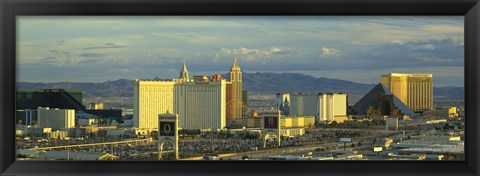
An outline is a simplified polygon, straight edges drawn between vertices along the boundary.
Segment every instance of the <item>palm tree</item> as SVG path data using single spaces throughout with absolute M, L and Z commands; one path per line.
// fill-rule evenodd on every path
M 158 133 L 159 135 L 158 131 L 152 131 L 150 134 L 150 135 L 153 139 L 158 140 Z

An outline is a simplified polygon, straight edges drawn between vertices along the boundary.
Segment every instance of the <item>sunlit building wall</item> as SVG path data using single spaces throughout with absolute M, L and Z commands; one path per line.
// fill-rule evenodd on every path
M 137 128 L 158 128 L 158 114 L 169 112 L 174 112 L 174 89 L 175 81 L 144 80 L 135 79 L 134 82 L 134 111 L 133 126 Z
M 422 112 L 433 108 L 433 89 L 432 74 L 408 74 L 392 73 L 381 76 L 380 80 L 381 84 L 387 88 L 405 104 L 415 112 Z
M 47 107 L 38 107 L 37 112 L 38 122 L 38 126 L 41 128 L 51 128 L 54 130 L 64 130 L 75 127 L 75 110 L 73 109 L 61 109 L 55 108 L 51 109 Z
M 104 109 L 105 107 L 103 103 L 90 103 L 89 105 L 89 109 L 93 109 L 97 110 L 100 109 Z
M 451 118 L 458 117 L 457 108 L 455 107 L 450 107 L 448 110 L 448 114 L 449 118 Z
M 331 122 L 336 121 L 337 123 L 341 123 L 342 122 L 346 119 L 347 115 L 347 94 L 327 93 L 325 94 L 319 94 L 319 113 L 317 121 L 319 123 Z
M 179 128 L 190 129 L 222 129 L 226 127 L 226 80 L 217 80 L 219 81 L 199 82 L 191 82 L 176 84 L 175 87 L 175 94 L 174 103 L 175 111 L 172 111 L 179 115 Z
M 305 134 L 305 128 L 282 128 L 280 131 L 280 135 L 286 137 L 291 137 L 303 135 Z
M 280 120 L 280 124 L 281 128 L 295 128 L 299 127 L 310 128 L 314 127 L 315 120 L 314 116 L 282 116 Z
M 277 105 L 279 105 L 286 102 L 290 102 L 290 94 L 288 93 L 277 93 L 276 97 L 276 101 Z
M 213 129 L 223 129 L 226 125 L 226 119 L 229 114 L 231 119 L 241 119 L 243 111 L 242 88 L 242 78 L 240 69 L 235 58 L 231 69 L 230 82 L 223 80 L 219 74 L 208 77 L 204 75 L 198 76 L 193 76 L 193 80 L 189 78 L 189 73 L 184 62 L 179 78 L 174 80 L 143 80 L 135 79 L 134 94 L 134 109 L 133 126 L 137 128 L 142 128 L 153 129 L 158 128 L 158 114 L 170 112 L 179 114 L 179 128 L 194 129 L 208 128 Z
M 408 74 L 406 74 L 390 73 L 392 74 L 382 75 L 380 79 L 380 83 L 387 88 L 398 98 L 405 104 L 409 105 L 407 104 L 408 100 Z
M 228 93 L 226 96 L 227 96 L 226 109 L 227 107 L 227 119 L 232 120 L 234 120 L 239 119 L 243 117 L 243 102 L 244 104 L 242 97 L 242 74 L 241 69 L 238 65 L 237 60 L 238 59 L 234 58 L 234 61 L 229 74 L 230 74 L 230 81 L 225 84 L 227 84 L 227 88 L 226 89 Z
M 313 116 L 282 116 L 280 119 L 280 126 L 282 129 L 285 128 L 313 128 L 315 125 L 315 117 Z M 264 122 L 262 118 L 247 118 L 245 121 L 245 126 L 248 128 L 259 128 L 263 127 L 264 123 Z
M 232 98 L 232 82 L 226 82 L 226 117 L 228 121 L 230 121 L 235 120 L 232 114 L 233 112 L 232 107 L 233 109 Z

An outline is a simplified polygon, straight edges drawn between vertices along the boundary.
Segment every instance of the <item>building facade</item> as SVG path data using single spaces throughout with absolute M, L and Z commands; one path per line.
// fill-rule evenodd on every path
M 174 89 L 175 81 L 160 81 L 144 80 L 134 79 L 134 92 L 134 111 L 133 126 L 139 128 L 158 128 L 158 114 L 174 111 Z
M 204 75 L 200 76 L 193 76 L 193 80 L 189 78 L 189 74 L 185 62 L 178 79 L 166 80 L 143 80 L 135 79 L 134 94 L 134 115 L 133 126 L 137 128 L 147 128 L 151 129 L 158 128 L 158 114 L 169 113 L 174 113 L 179 114 L 179 128 L 192 129 L 199 129 L 203 128 L 216 129 L 221 129 L 226 128 L 226 119 L 239 119 L 243 117 L 242 74 L 235 58 L 230 71 L 230 81 L 228 82 L 221 78 L 221 75 L 215 75 L 208 77 Z
M 387 88 L 397 97 L 405 104 L 415 112 L 422 112 L 433 108 L 433 89 L 432 74 L 408 74 L 392 73 L 380 76 L 380 83 Z
M 52 130 L 67 130 L 70 128 L 74 128 L 75 126 L 75 110 L 73 109 L 59 109 L 57 108 L 51 109 L 47 107 L 38 107 L 37 112 L 38 122 L 38 126 L 42 128 L 52 128 Z
M 335 121 L 338 123 L 342 123 L 343 121 L 347 119 L 347 94 L 326 93 L 328 94 L 319 94 L 319 115 L 317 121 L 319 123 L 323 123 L 327 122 L 327 123 Z
M 227 96 L 227 118 L 228 120 L 232 120 L 239 119 L 243 117 L 243 113 L 242 84 L 242 74 L 241 69 L 238 65 L 237 60 L 238 59 L 234 58 L 234 61 L 230 71 L 230 81 L 227 85 L 227 91 L 229 92 Z
M 277 93 L 276 96 L 276 104 L 278 108 L 282 113 L 284 115 L 289 115 L 290 113 L 290 94 L 288 93 Z
M 89 109 L 97 110 L 104 109 L 105 109 L 104 103 L 90 103 L 89 106 L 88 110 Z
M 280 127 L 283 128 L 311 128 L 315 127 L 315 117 L 313 116 L 281 116 L 280 121 Z M 264 126 L 264 122 L 262 118 L 246 118 L 244 122 L 245 123 L 245 127 L 250 128 L 260 128 Z
M 25 110 L 16 110 L 16 122 L 17 124 L 28 125 L 32 125 L 37 124 L 37 110 L 35 109 L 27 109 Z
M 303 116 L 314 116 L 316 123 L 329 123 L 335 121 L 338 123 L 340 123 L 347 119 L 347 109 L 348 105 L 347 98 L 348 98 L 347 94 L 339 93 L 330 93 L 306 94 L 304 93 L 294 94 L 277 94 L 277 103 L 280 98 L 285 99 L 283 103 L 280 104 L 279 108 L 283 110 L 282 112 L 290 112 L 285 114 Z M 290 100 L 290 102 L 287 101 Z
M 291 115 L 306 116 L 317 116 L 319 112 L 319 96 L 316 94 L 308 94 L 300 93 L 298 94 L 290 94 L 290 110 L 289 114 Z
M 175 85 L 174 112 L 179 114 L 179 127 L 186 129 L 222 129 L 226 127 L 226 80 L 216 81 L 202 82 L 187 82 Z
M 242 90 L 242 116 L 243 118 L 248 116 L 248 91 L 246 90 Z
M 16 88 L 16 109 L 36 109 L 39 107 L 45 107 L 65 109 L 83 110 L 87 108 L 82 104 L 83 99 L 83 95 L 81 90 L 66 89 L 24 89 Z

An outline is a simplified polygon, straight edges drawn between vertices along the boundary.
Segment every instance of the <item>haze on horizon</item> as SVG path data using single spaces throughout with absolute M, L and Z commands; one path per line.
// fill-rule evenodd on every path
M 433 73 L 434 86 L 464 86 L 464 16 L 401 16 L 396 17 L 360 16 L 306 16 L 302 17 L 268 16 L 231 17 L 227 16 L 216 17 L 210 16 L 151 16 L 145 17 L 97 16 L 74 17 L 44 16 L 18 16 L 17 21 L 17 82 L 101 82 L 109 80 L 138 78 L 151 79 L 155 77 L 168 78 L 177 78 L 183 62 L 187 62 L 188 69 L 192 75 L 219 73 L 227 73 L 235 55 L 238 59 L 238 63 L 244 72 L 300 73 L 317 77 L 325 77 L 372 84 L 377 83 L 381 74 L 392 72 L 409 73 Z

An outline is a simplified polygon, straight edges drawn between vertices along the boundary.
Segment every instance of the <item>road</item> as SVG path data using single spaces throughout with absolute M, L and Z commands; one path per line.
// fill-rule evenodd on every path
M 323 142 L 311 143 L 305 144 L 301 146 L 280 148 L 259 149 L 258 151 L 252 151 L 233 153 L 229 153 L 219 154 L 220 158 L 227 159 L 237 160 L 242 159 L 243 156 L 247 156 L 254 159 L 263 159 L 268 156 L 283 155 L 294 155 L 298 156 L 303 154 L 305 156 L 308 152 L 319 153 L 314 150 L 318 148 L 323 148 L 332 147 L 333 145 L 338 146 L 338 151 L 342 151 L 344 143 L 337 141 L 330 141 L 328 142 Z M 375 133 L 371 136 L 358 137 L 352 138 L 353 141 L 347 144 L 345 149 L 352 150 L 351 146 L 352 142 L 358 146 L 358 142 L 362 142 L 363 144 L 361 148 L 364 149 L 369 149 L 373 148 L 373 143 L 368 144 L 363 142 L 366 140 L 368 141 L 380 137 L 387 135 L 394 135 L 401 131 L 406 131 L 405 135 L 409 136 L 418 132 L 417 130 L 407 130 L 391 131 L 387 131 L 384 129 L 357 129 L 334 128 L 330 129 L 321 129 L 324 130 L 367 130 Z M 181 160 L 201 160 L 204 158 L 201 156 L 197 157 L 184 158 Z M 320 152 L 324 154 L 336 152 L 336 148 L 328 150 Z

